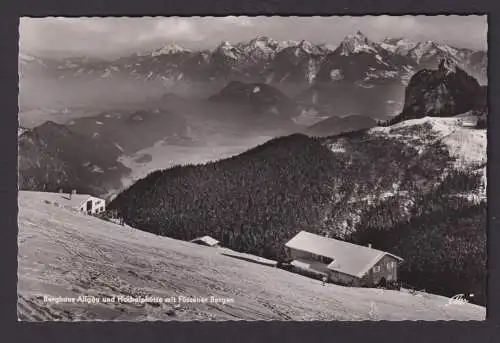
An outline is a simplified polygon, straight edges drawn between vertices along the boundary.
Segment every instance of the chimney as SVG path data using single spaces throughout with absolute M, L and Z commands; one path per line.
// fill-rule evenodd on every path
M 63 189 L 59 189 L 59 193 L 63 193 Z
M 72 194 L 76 194 L 76 190 L 74 188 L 72 191 Z
M 372 244 L 370 242 L 368 245 L 368 248 L 372 248 Z

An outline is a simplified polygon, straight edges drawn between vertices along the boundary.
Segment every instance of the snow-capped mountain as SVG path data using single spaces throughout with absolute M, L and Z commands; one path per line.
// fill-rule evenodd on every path
M 306 41 L 284 41 L 280 42 L 265 36 L 255 38 L 249 41 L 236 43 L 222 42 L 212 49 L 201 51 L 190 50 L 176 44 L 166 45 L 152 51 L 135 54 L 112 61 L 102 61 L 85 58 L 73 58 L 47 62 L 24 53 L 20 54 L 20 68 L 26 72 L 43 67 L 53 76 L 60 78 L 100 77 L 109 78 L 118 75 L 147 80 L 155 79 L 174 81 L 192 79 L 203 81 L 211 81 L 219 79 L 262 82 L 305 82 L 312 83 L 318 76 L 337 81 L 345 71 L 320 71 L 329 67 L 321 64 L 331 64 L 331 59 L 344 59 L 352 65 L 351 69 L 356 69 L 360 63 L 351 60 L 364 56 L 364 72 L 359 82 L 366 78 L 397 80 L 404 83 L 410 78 L 405 75 L 413 73 L 422 67 L 435 67 L 443 57 L 453 58 L 462 68 L 484 76 L 477 79 L 485 79 L 487 59 L 486 52 L 457 48 L 431 41 L 421 42 L 413 42 L 404 38 L 388 38 L 380 42 L 373 41 L 359 31 L 348 36 L 336 47 L 328 44 L 316 44 Z
M 462 68 L 478 79 L 481 84 L 487 83 L 487 53 L 484 51 L 476 51 L 469 49 L 455 47 L 445 44 L 435 42 L 430 40 L 422 42 L 413 42 L 407 39 L 401 38 L 396 39 L 386 39 L 380 44 L 383 48 L 394 53 L 402 56 L 409 57 L 417 63 L 422 68 L 433 68 L 437 66 L 440 60 L 445 59 L 451 59 Z
M 309 84 L 313 83 L 319 70 L 320 66 L 328 52 L 328 48 L 324 46 L 316 46 L 304 40 L 297 44 L 289 46 L 279 51 L 273 60 L 268 63 L 266 68 L 263 72 L 267 83 L 277 83 L 290 82 L 301 83 L 305 82 Z
M 381 83 L 393 82 L 404 83 L 408 74 L 412 74 L 417 65 L 413 60 L 407 57 L 395 54 L 385 49 L 380 45 L 372 41 L 359 31 L 354 35 L 350 35 L 346 37 L 334 51 L 326 56 L 316 77 L 317 82 L 342 82 L 357 83 L 362 87 L 371 87 L 376 84 Z
M 408 52 L 414 48 L 418 43 L 405 38 L 385 38 L 380 44 L 381 47 L 393 53 L 404 55 L 408 55 Z
M 55 59 L 40 58 L 23 53 L 19 60 L 21 82 L 32 75 L 46 75 L 52 80 L 82 81 L 110 83 L 114 90 L 115 84 L 124 85 L 130 80 L 159 88 L 173 85 L 187 89 L 195 87 L 217 91 L 232 81 L 272 84 L 300 102 L 302 106 L 337 116 L 362 115 L 380 119 L 398 114 L 401 110 L 404 97 L 404 88 L 415 73 L 424 68 L 436 68 L 442 59 L 448 58 L 482 84 L 487 83 L 487 52 L 453 47 L 432 41 L 414 42 L 404 38 L 385 39 L 381 42 L 375 42 L 359 31 L 344 38 L 338 46 L 323 44 L 314 44 L 305 40 L 280 42 L 264 36 L 240 43 L 222 42 L 212 49 L 196 51 L 173 44 L 160 47 L 151 51 L 138 53 L 111 61 L 86 58 Z M 36 105 L 40 92 L 35 91 L 24 93 L 21 87 L 22 104 Z M 212 91 L 200 92 L 207 98 Z
M 268 59 L 273 58 L 276 53 L 286 47 L 282 45 L 277 41 L 268 37 L 262 36 L 264 37 L 258 37 L 247 42 L 242 42 L 237 45 L 238 49 L 249 58 L 258 59 Z
M 190 52 L 190 50 L 184 48 L 176 44 L 171 44 L 173 45 L 167 45 L 163 47 L 153 51 L 151 54 L 151 56 L 155 57 L 160 55 L 171 54 L 181 53 Z
M 335 51 L 338 54 L 342 56 L 348 56 L 353 54 L 357 54 L 362 52 L 371 53 L 377 53 L 377 45 L 373 42 L 368 39 L 361 31 L 357 31 L 355 35 L 349 35 L 343 40 Z

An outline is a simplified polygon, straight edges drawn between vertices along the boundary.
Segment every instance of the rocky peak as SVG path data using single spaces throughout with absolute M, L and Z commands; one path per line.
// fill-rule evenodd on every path
M 223 41 L 218 45 L 214 51 L 215 54 L 219 54 L 234 60 L 238 59 L 237 55 L 236 54 L 238 50 L 237 48 L 232 45 L 227 41 Z
M 366 41 L 368 40 L 367 36 L 359 30 L 353 35 L 358 39 L 362 39 L 360 40 Z
M 407 56 L 410 51 L 416 47 L 418 43 L 417 43 L 405 38 L 385 38 L 380 44 L 381 47 L 393 53 L 405 56 Z
M 360 44 L 369 44 L 371 43 L 367 36 L 359 30 L 353 35 L 349 35 L 343 40 L 352 41 L 353 41 Z
M 253 39 L 248 42 L 239 43 L 237 46 L 246 54 L 250 54 L 250 55 L 262 58 L 269 58 L 274 55 L 278 47 L 279 43 L 273 39 L 266 36 L 262 36 Z
M 313 44 L 305 40 L 301 40 L 298 46 L 300 48 L 306 52 L 312 52 L 312 51 L 314 48 Z
M 387 44 L 391 44 L 395 45 L 397 44 L 405 38 L 402 37 L 385 37 L 382 42 Z
M 442 52 L 437 43 L 434 42 L 430 40 L 422 42 L 420 42 L 416 44 L 414 48 L 409 51 L 410 55 L 414 58 L 417 63 L 419 63 L 423 57 L 428 57 L 429 55 L 433 55 L 438 54 Z
M 232 44 L 227 41 L 223 41 L 213 50 L 221 52 L 222 50 L 222 52 L 226 51 L 230 51 L 235 49 L 235 48 Z
M 457 65 L 455 61 L 448 57 L 444 57 L 439 64 L 438 70 L 446 74 L 455 73 L 457 72 Z
M 280 51 L 287 48 L 291 47 L 298 46 L 299 42 L 291 40 L 286 40 L 288 41 L 282 41 L 278 43 L 278 45 L 277 50 Z
M 477 107 L 478 99 L 481 95 L 481 88 L 477 80 L 458 67 L 453 60 L 449 58 L 445 58 L 441 60 L 437 69 L 423 69 L 416 73 L 411 79 L 405 91 L 405 102 L 403 112 L 392 120 L 391 119 L 390 125 L 406 120 L 422 118 L 426 116 L 437 117 L 448 117 L 464 113 L 472 110 Z
M 153 57 L 161 55 L 170 54 L 180 53 L 185 52 L 189 52 L 189 50 L 184 48 L 183 47 L 176 44 L 171 44 L 163 47 L 152 52 Z
M 358 30 L 354 35 L 350 35 L 346 36 L 339 46 L 335 51 L 345 56 L 362 52 L 376 52 L 375 48 L 375 44 L 365 35 L 360 31 Z
M 227 41 L 221 41 L 218 47 L 221 48 L 225 48 L 232 47 L 232 45 Z
M 250 44 L 262 43 L 270 45 L 276 45 L 279 43 L 273 39 L 266 36 L 261 36 L 256 38 L 255 38 L 250 41 Z

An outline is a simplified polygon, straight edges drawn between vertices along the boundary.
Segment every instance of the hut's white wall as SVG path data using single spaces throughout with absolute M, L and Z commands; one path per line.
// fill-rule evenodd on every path
M 106 208 L 105 204 L 105 200 L 98 198 L 90 196 L 87 200 L 80 205 L 79 211 L 89 214 L 94 214 L 104 212 Z M 90 205 L 89 207 L 88 204 L 90 201 Z

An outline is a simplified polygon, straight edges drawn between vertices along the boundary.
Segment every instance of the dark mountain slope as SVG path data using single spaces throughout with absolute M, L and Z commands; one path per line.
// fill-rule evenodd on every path
M 296 103 L 285 95 L 278 89 L 273 86 L 261 83 L 245 83 L 237 81 L 232 81 L 225 86 L 220 92 L 210 97 L 208 102 L 213 106 L 217 106 L 220 108 L 219 112 L 229 120 L 239 123 L 245 123 L 249 125 L 257 125 L 265 127 L 278 127 L 285 128 L 294 126 L 293 118 L 300 115 L 300 108 Z
M 249 106 L 257 113 L 268 112 L 272 112 L 276 115 L 289 118 L 298 115 L 298 109 L 292 100 L 285 95 L 278 89 L 270 85 L 259 83 L 246 83 L 235 81 L 229 83 L 217 94 L 211 97 L 210 100 L 217 102 L 235 103 L 239 104 Z
M 75 133 L 65 126 L 51 122 L 47 122 L 33 129 L 24 131 L 19 137 L 19 156 L 18 160 L 19 182 L 19 188 L 23 190 L 54 191 L 61 189 L 67 191 L 73 189 L 86 193 L 99 194 L 104 193 L 106 188 L 111 186 L 118 187 L 120 183 L 120 176 L 130 171 L 117 161 L 121 153 L 116 147 Z
M 72 131 L 91 139 L 101 141 L 106 144 L 122 149 L 124 153 L 132 153 L 150 146 L 161 140 L 166 140 L 179 143 L 189 143 L 190 139 L 187 134 L 188 132 L 188 123 L 181 115 L 166 109 L 150 109 L 105 111 L 95 116 L 79 118 L 71 121 L 68 124 Z

